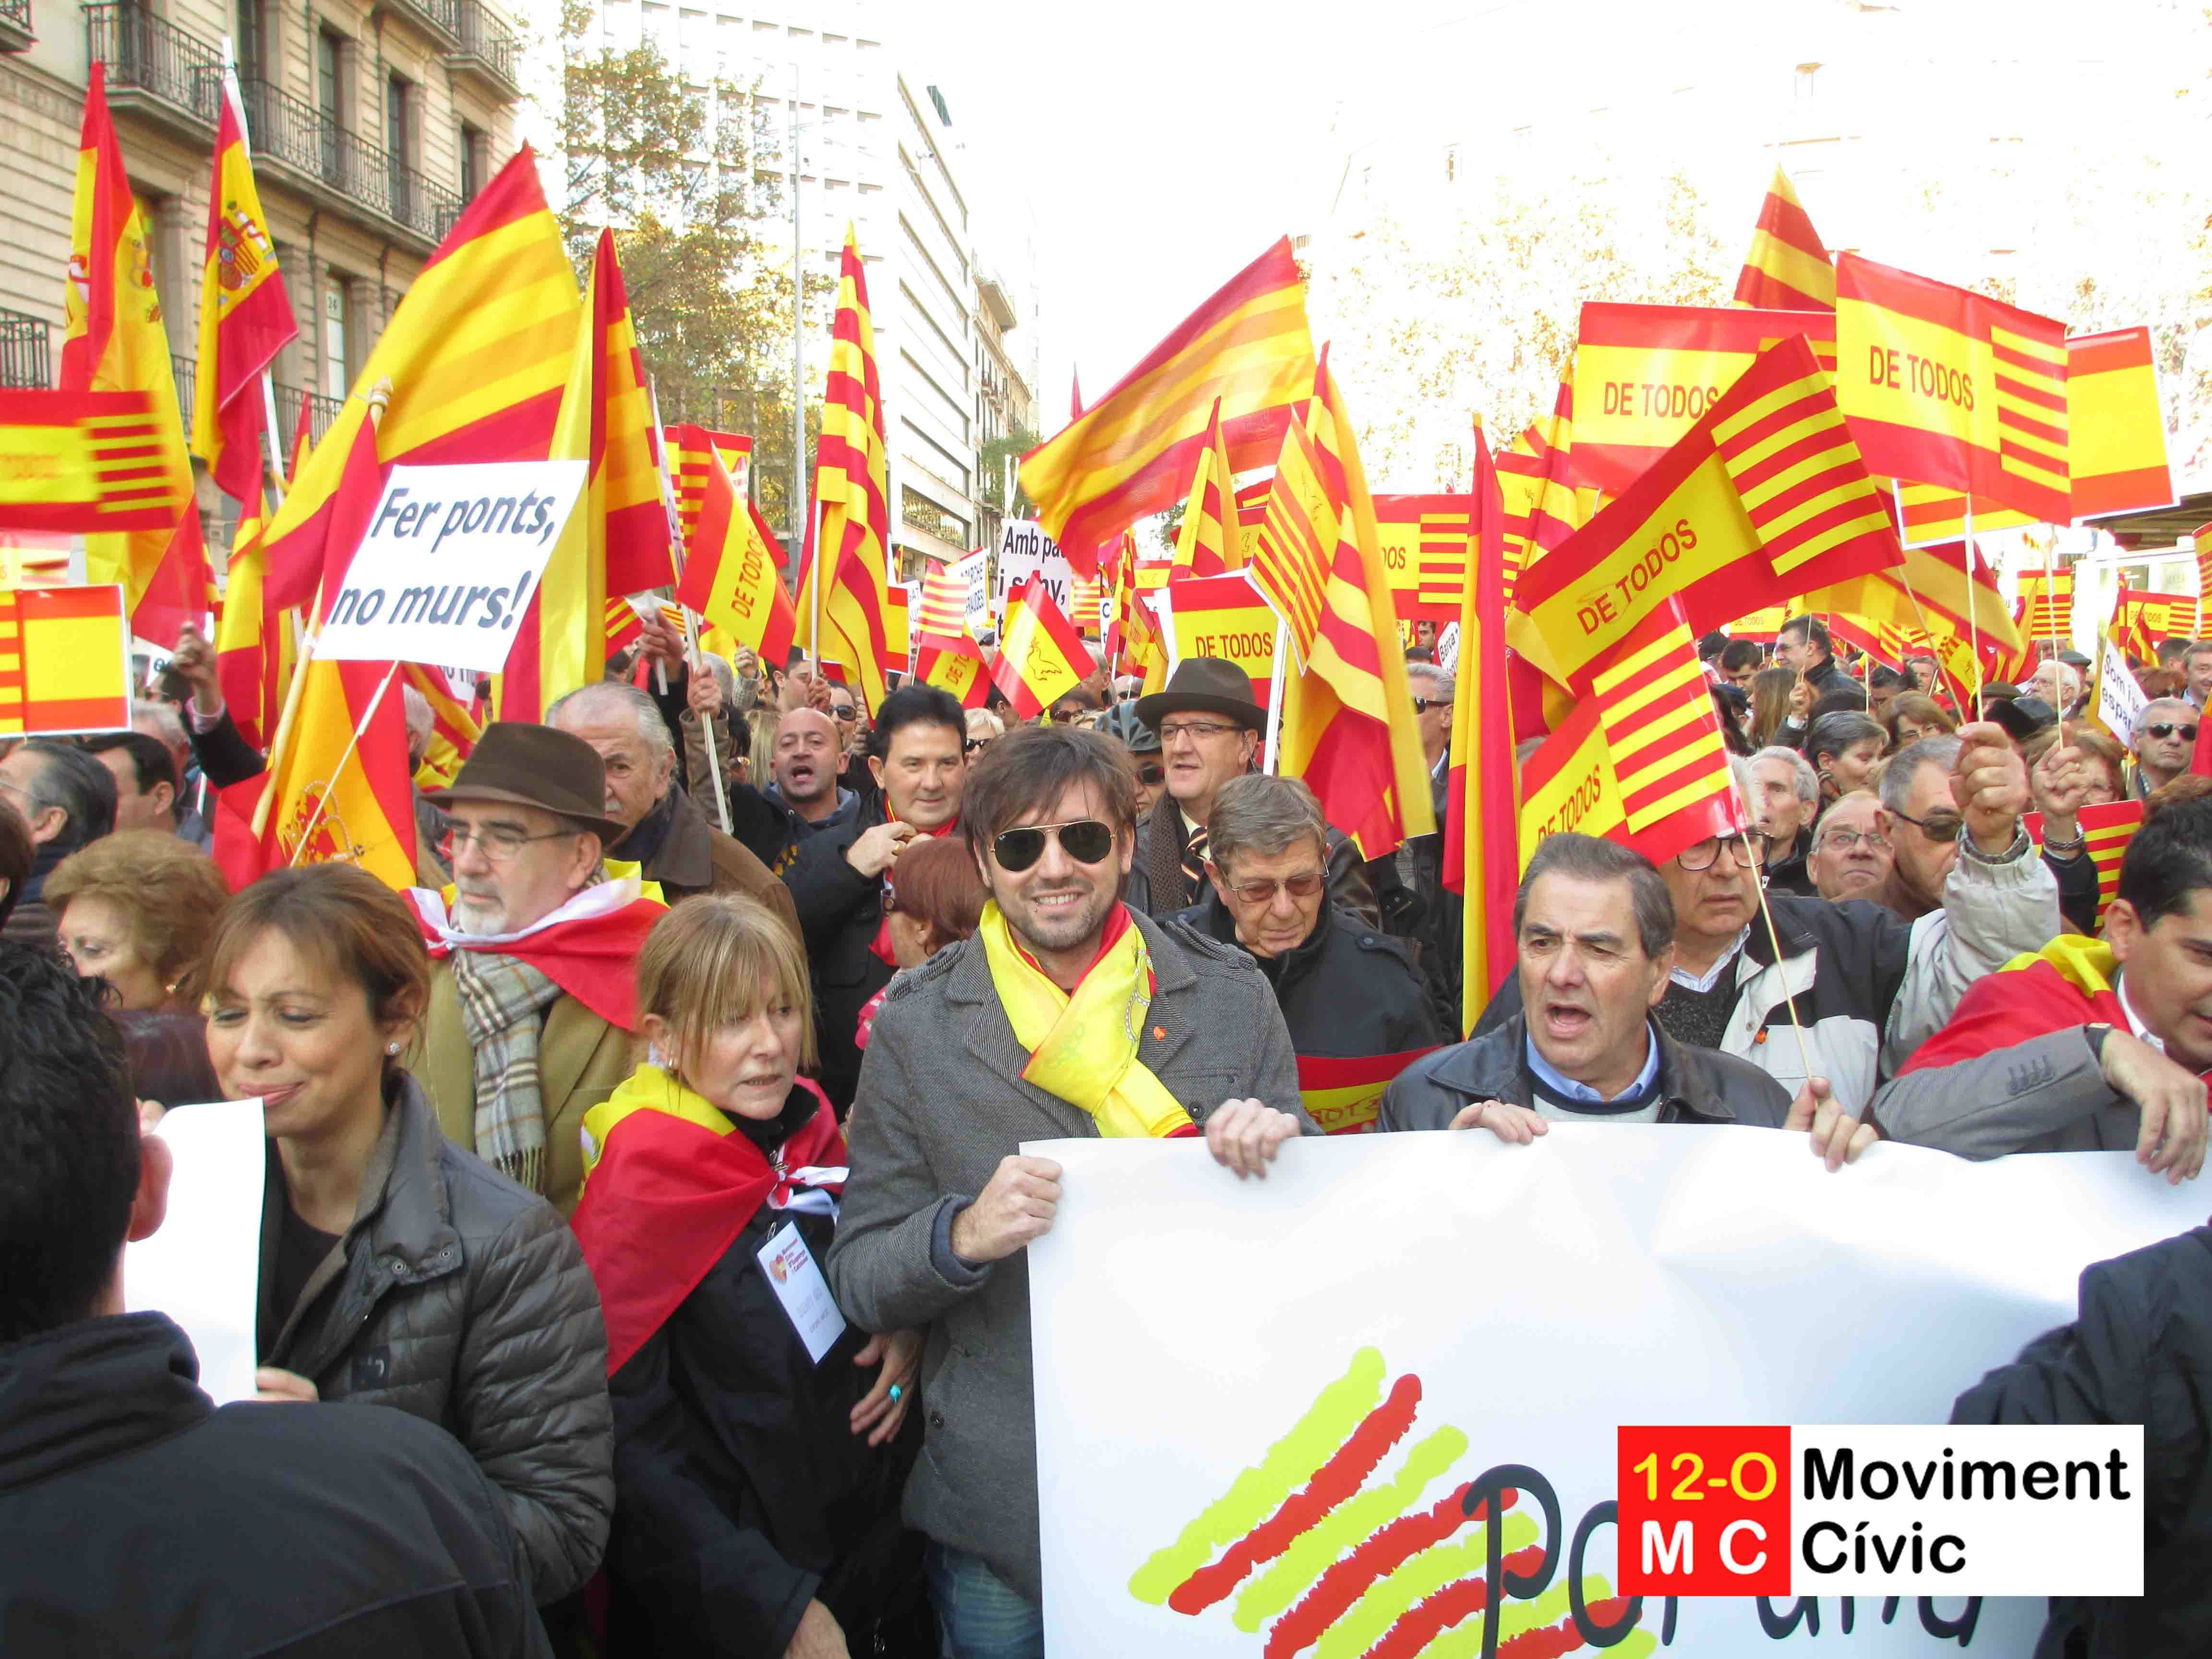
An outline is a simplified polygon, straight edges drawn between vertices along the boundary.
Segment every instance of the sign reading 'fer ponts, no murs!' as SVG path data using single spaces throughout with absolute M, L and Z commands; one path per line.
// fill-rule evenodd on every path
M 1618 1427 L 1620 1585 L 1627 1595 L 1787 1597 L 1844 1595 L 2134 1596 L 2142 1594 L 2142 1430 L 2140 1425 L 1654 1426 Z
M 317 654 L 337 659 L 423 662 L 496 673 L 503 668 L 523 617 L 586 481 L 587 464 L 580 460 L 394 467 L 321 632 Z

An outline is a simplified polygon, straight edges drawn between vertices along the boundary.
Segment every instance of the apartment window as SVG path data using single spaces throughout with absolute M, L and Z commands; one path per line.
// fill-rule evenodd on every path
M 465 200 L 472 200 L 488 180 L 489 139 L 485 132 L 464 120 L 459 124 L 458 149 L 459 157 L 461 190 Z
M 325 287 L 323 298 L 324 395 L 343 401 L 349 390 L 349 305 L 345 282 L 333 278 Z
M 322 174 L 326 180 L 343 185 L 343 149 L 340 142 L 350 112 L 346 86 L 346 72 L 349 56 L 344 39 L 331 30 L 318 31 L 316 89 Z
M 235 9 L 236 48 L 239 72 L 245 78 L 258 78 L 263 76 L 262 22 L 259 0 L 238 0 Z
M 398 73 L 388 76 L 386 101 L 386 147 L 397 164 L 411 166 L 414 161 L 410 132 L 414 88 Z

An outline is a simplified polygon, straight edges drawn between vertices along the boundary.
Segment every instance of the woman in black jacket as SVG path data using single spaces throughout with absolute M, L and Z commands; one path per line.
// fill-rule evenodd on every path
M 610 1553 L 610 1649 L 617 1653 L 842 1659 L 848 1654 L 933 1652 L 920 1589 L 920 1540 L 901 1526 L 898 1501 L 916 1441 L 905 1429 L 919 1359 L 919 1334 L 871 1336 L 844 1322 L 819 1271 L 834 1230 L 847 1153 L 834 1112 L 819 1088 L 797 1073 L 813 1056 L 806 960 L 787 927 L 753 899 L 729 895 L 694 897 L 659 921 L 638 961 L 638 1030 L 651 1056 L 607 1101 L 585 1115 L 586 1185 L 572 1221 L 606 1306 L 616 1431 L 617 1522 Z
M 264 1399 L 371 1402 L 435 1421 L 459 1439 L 506 1498 L 542 1604 L 569 1595 L 598 1568 L 612 1502 L 611 1411 L 604 1378 L 605 1333 L 595 1291 L 574 1237 L 550 1205 L 443 1139 L 434 1105 L 401 1062 L 428 993 L 429 961 L 412 910 L 397 893 L 356 866 L 325 864 L 273 872 L 241 891 L 225 910 L 210 942 L 205 972 L 209 1053 L 226 1098 L 260 1098 L 268 1136 L 258 1285 L 258 1385 Z

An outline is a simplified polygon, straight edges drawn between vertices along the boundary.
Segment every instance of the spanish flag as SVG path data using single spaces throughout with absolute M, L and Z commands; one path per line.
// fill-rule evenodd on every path
M 1806 214 L 1784 171 L 1778 166 L 1759 214 L 1751 247 L 1735 287 L 1734 302 L 1739 306 L 1779 310 L 1834 310 L 1837 301 L 1837 277 L 1830 256 Z
M 1389 1085 L 1409 1066 L 1435 1049 L 1431 1047 L 1393 1054 L 1350 1056 L 1298 1054 L 1296 1061 L 1301 1099 L 1309 1114 L 1328 1135 L 1366 1133 L 1376 1131 L 1381 1100 Z
M 422 763 L 415 775 L 416 787 L 426 790 L 448 787 L 481 737 L 483 728 L 473 710 L 453 695 L 450 681 L 442 669 L 411 663 L 402 665 L 402 674 L 425 700 L 432 711 L 432 732 Z
M 176 521 L 176 510 L 159 456 L 161 440 L 150 398 L 140 392 L 0 391 L 0 529 L 52 533 L 169 530 Z
M 279 351 L 295 338 L 298 332 L 252 172 L 234 78 L 227 70 L 221 78 L 214 165 L 202 281 L 192 451 L 206 461 L 217 486 L 244 507 L 260 503 L 259 487 L 267 460 L 266 406 L 262 378 Z
M 374 447 L 388 463 L 428 464 L 546 459 L 578 344 L 581 307 L 572 268 L 539 184 L 535 155 L 526 145 L 478 194 L 400 302 L 328 433 L 310 453 L 265 536 L 270 597 L 279 606 L 308 605 L 325 574 L 334 499 L 368 410 L 361 393 L 382 380 L 391 383 L 391 398 Z M 351 544 L 331 547 L 330 562 L 341 571 L 353 551 Z
M 1236 506 L 1236 490 L 1219 418 L 1219 402 L 1217 398 L 1208 425 L 1206 445 L 1198 453 L 1173 558 L 1176 575 L 1203 577 L 1231 574 L 1244 563 L 1240 517 Z
M 88 535 L 85 571 L 94 583 L 118 582 L 125 592 L 135 632 L 155 640 L 173 640 L 185 623 L 200 623 L 207 611 L 208 568 L 175 388 L 175 371 L 149 258 L 149 237 L 136 201 L 106 100 L 103 64 L 91 66 L 77 159 L 58 389 L 67 392 L 131 392 L 146 396 L 153 423 L 144 461 L 147 485 L 159 489 L 172 512 L 160 528 Z
M 708 473 L 690 551 L 677 594 L 678 601 L 754 650 L 764 663 L 787 661 L 796 627 L 796 615 L 770 552 L 775 541 L 749 500 L 742 497 L 719 456 L 708 451 Z
M 129 629 L 119 585 L 0 589 L 0 738 L 131 729 Z
M 2073 517 L 2078 520 L 2110 514 L 2172 506 L 2176 500 L 2166 450 L 2165 422 L 2149 331 L 2141 326 L 2067 339 L 2068 457 Z
M 1202 305 L 1112 389 L 1021 462 L 1021 485 L 1078 574 L 1094 574 L 1097 550 L 1139 519 L 1170 507 L 1206 442 L 1218 400 L 1229 465 L 1237 470 L 1272 465 L 1296 404 L 1308 397 L 1316 367 L 1304 303 L 1304 289 L 1288 239 L 1284 237 Z
M 1012 704 L 1016 719 L 1028 721 L 1044 713 L 1058 699 L 1080 684 L 1092 670 L 1089 653 L 1079 631 L 1056 605 L 1040 577 L 1034 574 L 1008 595 L 998 656 L 991 669 L 993 681 Z
M 873 331 L 864 267 L 853 228 L 849 225 L 842 256 L 838 303 L 825 390 L 809 530 L 812 548 L 801 572 L 797 605 L 798 642 L 848 665 L 868 708 L 875 708 L 887 694 L 889 671 L 906 665 L 903 639 L 894 641 L 887 564 L 890 549 L 886 445 Z M 821 638 L 815 637 L 817 604 Z

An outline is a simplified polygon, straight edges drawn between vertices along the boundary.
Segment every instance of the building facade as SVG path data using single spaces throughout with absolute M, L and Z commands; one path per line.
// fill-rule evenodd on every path
M 100 62 L 124 157 L 150 234 L 151 260 L 187 423 L 191 418 L 198 301 L 224 40 L 234 53 L 259 191 L 301 334 L 274 365 L 281 428 L 288 444 L 304 406 L 314 436 L 328 424 L 396 306 L 465 204 L 514 150 L 519 44 L 508 23 L 479 0 L 168 0 L 156 6 L 120 1 L 0 0 L 0 163 L 11 175 L 6 236 L 0 238 L 0 385 L 50 386 L 59 352 L 77 147 L 90 64 Z
M 1039 434 L 1039 416 L 1033 383 L 1008 336 L 1022 320 L 1008 283 L 994 270 L 978 273 L 975 328 L 975 411 L 979 475 L 975 486 L 981 545 L 995 549 L 1002 524 L 1016 492 L 1014 471 L 1020 451 Z

